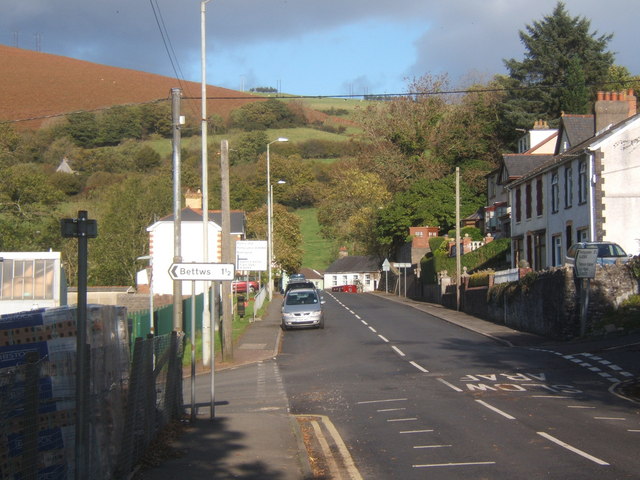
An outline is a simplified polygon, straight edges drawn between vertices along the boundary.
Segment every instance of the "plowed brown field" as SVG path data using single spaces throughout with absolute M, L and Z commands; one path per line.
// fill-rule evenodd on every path
M 182 87 L 185 99 L 182 103 L 182 114 L 199 116 L 201 84 L 193 82 L 180 82 L 173 78 L 126 69 L 107 66 L 60 56 L 0 45 L 0 121 L 14 121 L 17 128 L 36 128 L 63 114 L 81 110 L 93 110 L 118 105 L 143 103 L 170 97 L 171 88 Z M 213 86 L 207 86 L 207 113 L 220 115 L 227 119 L 229 112 L 242 105 L 260 98 L 245 93 Z M 191 101 L 185 97 L 194 97 Z

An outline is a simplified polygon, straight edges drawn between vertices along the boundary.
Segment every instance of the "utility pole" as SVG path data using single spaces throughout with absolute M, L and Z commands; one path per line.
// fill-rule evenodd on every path
M 201 0 L 201 7 L 201 112 L 201 134 L 202 164 L 202 206 L 203 240 L 203 263 L 209 262 L 208 244 L 209 240 L 208 235 L 209 223 L 208 178 L 207 108 L 206 67 L 206 4 L 211 0 Z M 211 350 L 210 346 L 213 338 L 213 330 L 211 326 L 209 299 L 210 282 L 204 282 L 202 319 L 203 361 L 203 365 L 208 366 L 211 360 L 210 355 Z
M 235 263 L 231 253 L 230 219 L 229 175 L 228 140 L 222 140 L 221 145 L 221 195 L 222 219 L 221 224 L 222 263 Z M 222 288 L 223 317 L 222 322 L 222 357 L 223 361 L 233 360 L 232 322 L 231 311 L 232 304 L 231 285 L 229 281 L 222 281 Z
M 180 130 L 183 123 L 183 119 L 180 114 L 182 90 L 179 88 L 171 88 L 172 110 L 172 147 L 173 169 L 174 239 L 174 252 L 173 263 L 182 263 L 181 248 L 181 168 L 180 164 L 181 134 Z M 173 280 L 173 327 L 174 331 L 183 331 L 182 306 L 182 282 L 179 280 Z
M 460 311 L 460 301 L 461 279 L 461 248 L 460 241 L 461 243 L 460 226 L 460 172 L 459 167 L 456 167 L 455 188 L 455 205 L 456 227 L 456 310 Z

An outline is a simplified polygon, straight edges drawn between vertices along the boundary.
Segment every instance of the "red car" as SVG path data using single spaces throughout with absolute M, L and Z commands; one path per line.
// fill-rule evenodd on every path
M 235 293 L 247 293 L 247 282 L 242 280 L 237 280 L 232 282 L 232 291 Z M 252 293 L 258 290 L 259 286 L 258 282 L 254 281 L 249 281 L 249 291 Z

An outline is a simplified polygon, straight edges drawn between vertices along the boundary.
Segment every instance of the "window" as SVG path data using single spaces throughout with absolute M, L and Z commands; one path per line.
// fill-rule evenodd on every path
M 338 279 L 336 275 L 333 275 L 332 278 L 332 284 L 333 286 L 337 286 L 338 284 Z
M 346 285 L 350 284 L 348 282 L 348 275 L 343 275 L 342 280 L 342 285 Z
M 371 274 L 365 274 L 365 285 L 367 285 L 367 286 L 371 284 Z
M 589 238 L 588 229 L 584 228 L 583 229 L 579 229 L 577 232 L 577 241 L 580 242 L 588 242 Z
M 526 218 L 530 220 L 532 213 L 532 188 L 531 183 L 527 183 L 525 187 L 525 204 Z
M 570 208 L 572 205 L 573 190 L 572 167 L 567 165 L 564 170 L 564 200 L 565 208 Z
M 0 298 L 4 300 L 49 300 L 54 298 L 54 273 L 55 261 L 46 259 L 21 260 L 3 259 L 1 270 L 1 281 Z
M 521 220 L 521 191 L 519 187 L 515 189 L 515 214 L 516 222 L 520 222 Z
M 519 262 L 524 259 L 524 252 L 523 237 L 517 237 L 513 238 L 512 249 L 514 256 L 514 266 L 519 268 Z
M 586 160 L 582 160 L 579 164 L 578 192 L 578 200 L 580 204 L 587 203 L 587 164 Z
M 552 173 L 551 182 L 551 186 L 552 208 L 552 213 L 557 213 L 559 209 L 559 194 L 558 175 L 557 171 Z
M 561 235 L 555 235 L 552 239 L 552 249 L 553 247 L 552 254 L 553 258 L 552 259 L 553 266 L 560 266 L 563 264 L 563 260 L 562 241 Z
M 543 212 L 543 183 L 541 178 L 538 178 L 536 182 L 536 212 L 537 216 L 542 216 Z
M 546 268 L 546 233 L 543 229 L 543 231 L 534 232 L 533 238 L 534 246 L 534 270 L 540 270 Z

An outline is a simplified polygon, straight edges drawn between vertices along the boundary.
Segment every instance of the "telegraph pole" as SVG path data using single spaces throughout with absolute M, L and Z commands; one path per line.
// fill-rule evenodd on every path
M 222 255 L 222 263 L 235 263 L 231 253 L 230 220 L 229 176 L 228 141 L 222 139 L 221 146 L 221 183 L 222 229 L 221 233 Z M 229 281 L 222 281 L 222 288 L 223 315 L 222 324 L 222 355 L 223 361 L 232 360 L 233 356 L 232 327 L 231 304 L 231 285 Z
M 172 110 L 172 142 L 173 172 L 174 236 L 174 252 L 173 263 L 182 263 L 181 250 L 181 177 L 180 173 L 181 169 L 180 161 L 181 139 L 180 129 L 184 121 L 180 114 L 182 90 L 179 88 L 171 88 Z M 182 306 L 182 282 L 178 280 L 174 280 L 173 285 L 173 327 L 174 331 L 183 331 Z

